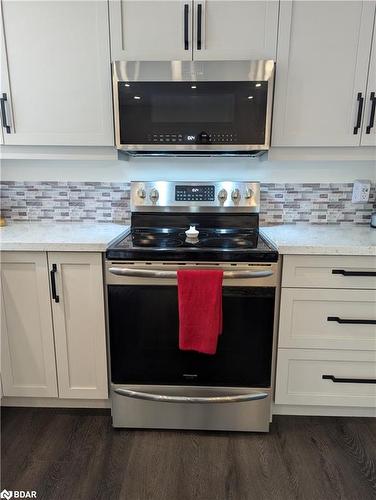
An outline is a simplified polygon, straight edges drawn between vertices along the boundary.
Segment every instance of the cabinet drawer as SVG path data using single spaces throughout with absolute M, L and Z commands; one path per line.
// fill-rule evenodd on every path
M 318 288 L 350 288 L 376 289 L 376 257 L 370 256 L 295 256 L 285 256 L 283 263 L 282 286 L 287 287 Z
M 376 361 L 375 352 L 359 351 L 314 350 L 292 349 L 278 349 L 275 403 L 280 404 L 308 405 L 349 406 L 367 407 L 376 408 L 376 377 Z M 323 378 L 324 375 L 332 378 Z
M 281 299 L 279 334 L 279 347 L 288 348 L 350 349 L 358 350 L 376 350 L 376 291 L 370 290 L 307 289 L 286 288 L 282 290 Z

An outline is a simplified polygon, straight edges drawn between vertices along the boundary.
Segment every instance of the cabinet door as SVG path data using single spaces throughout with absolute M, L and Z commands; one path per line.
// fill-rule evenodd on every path
M 54 324 L 59 394 L 59 398 L 80 398 L 107 399 L 107 378 L 103 280 L 101 253 L 91 253 L 50 252 L 48 258 L 50 270 L 55 263 L 57 271 L 55 275 L 56 289 L 59 301 L 52 300 L 53 320 Z
M 365 100 L 365 109 L 364 118 L 361 141 L 361 146 L 376 146 L 376 25 L 374 28 L 373 43 L 371 53 L 367 89 Z
M 111 43 L 111 54 L 112 60 L 134 60 L 138 61 L 167 60 L 192 60 L 192 0 L 111 0 L 109 4 Z
M 355 129 L 359 107 L 358 94 L 364 98 L 365 94 L 375 7 L 375 1 L 282 1 L 280 9 L 279 31 L 277 55 L 277 70 L 274 105 L 272 146 L 360 146 L 361 128 Z
M 2 263 L 1 270 L 1 300 L 2 304 L 1 345 L 2 377 L 3 391 L 5 396 L 57 397 L 57 391 L 55 357 L 47 261 L 46 253 L 40 252 L 3 252 L 1 256 Z
M 27 145 L 110 146 L 114 145 L 112 118 L 111 83 L 107 3 L 101 0 L 75 1 L 21 1 L 3 0 L 3 16 L 12 109 L 12 129 L 10 134 L 4 134 L 5 145 Z
M 276 55 L 277 29 L 278 25 L 278 10 L 279 2 L 274 0 L 268 1 L 242 0 L 194 0 L 194 47 L 193 60 L 220 60 L 275 59 Z

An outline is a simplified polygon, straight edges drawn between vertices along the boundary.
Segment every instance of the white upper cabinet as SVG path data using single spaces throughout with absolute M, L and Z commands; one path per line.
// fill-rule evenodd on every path
M 53 328 L 50 303 L 50 295 L 46 254 L 42 252 L 3 252 L 1 256 L 1 310 L 1 346 L 2 380 L 4 396 L 57 397 L 57 387 L 53 333 Z
M 56 352 L 59 394 L 59 398 L 77 398 L 104 399 L 108 398 L 104 305 L 102 262 L 100 253 L 49 252 L 48 256 L 50 271 L 56 266 L 55 278 L 57 299 L 52 297 L 52 305 Z
M 240 0 L 111 0 L 109 4 L 112 60 L 210 60 L 272 59 L 276 58 L 276 48 L 279 1 L 275 0 L 266 1 Z
M 192 60 L 192 17 L 193 1 L 181 0 L 109 0 L 111 43 L 111 60 Z
M 279 32 L 278 39 L 276 83 L 274 104 L 272 146 L 360 146 L 364 117 L 364 101 L 366 93 L 372 35 L 375 11 L 375 1 L 285 1 L 280 4 Z M 363 103 L 362 114 L 358 112 Z
M 374 27 L 373 42 L 371 54 L 367 89 L 365 97 L 365 104 L 364 119 L 362 131 L 361 146 L 376 146 L 376 24 Z
M 9 134 L 2 119 L 4 142 L 8 145 L 114 146 L 112 115 L 110 59 L 107 2 L 102 0 L 62 1 L 24 1 L 2 0 L 2 8 L 5 40 L 2 40 L 2 54 L 6 50 L 7 64 L 2 60 L 1 93 L 7 93 L 6 120 L 10 127 Z
M 279 1 L 228 0 L 205 0 L 194 2 L 194 29 L 193 60 L 224 60 L 271 59 L 275 60 L 276 52 Z

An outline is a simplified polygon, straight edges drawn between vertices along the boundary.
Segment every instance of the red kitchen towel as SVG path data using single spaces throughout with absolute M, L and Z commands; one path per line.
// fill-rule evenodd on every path
M 191 350 L 207 354 L 216 354 L 218 337 L 222 331 L 222 289 L 223 271 L 219 270 L 177 270 L 179 314 L 179 348 L 182 350 Z

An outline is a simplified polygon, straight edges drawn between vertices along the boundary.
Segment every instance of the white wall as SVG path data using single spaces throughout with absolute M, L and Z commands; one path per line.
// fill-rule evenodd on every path
M 335 182 L 352 182 L 356 179 L 369 179 L 376 183 L 376 172 L 375 163 L 371 161 L 328 161 L 324 162 L 312 161 L 261 161 L 257 159 L 199 158 L 194 159 L 182 158 L 178 159 L 172 158 L 144 159 L 140 158 L 127 161 L 88 161 L 36 160 L 2 160 L 1 165 L 1 180 L 38 181 L 88 181 L 121 182 L 132 180 L 248 180 L 275 183 L 287 183 L 314 182 L 324 183 Z

